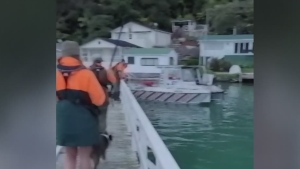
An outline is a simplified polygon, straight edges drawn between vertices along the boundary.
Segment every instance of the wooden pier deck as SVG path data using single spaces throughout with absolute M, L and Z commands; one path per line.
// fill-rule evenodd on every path
M 108 109 L 107 125 L 108 125 L 107 131 L 113 135 L 113 141 L 110 147 L 108 148 L 107 153 L 106 161 L 101 161 L 98 169 L 139 169 L 139 166 L 136 154 L 132 149 L 131 138 L 130 133 L 128 133 L 125 116 L 122 111 L 122 107 L 120 102 L 114 102 Z M 58 156 L 56 167 L 56 169 L 63 169 L 63 158 L 64 154 L 63 153 Z

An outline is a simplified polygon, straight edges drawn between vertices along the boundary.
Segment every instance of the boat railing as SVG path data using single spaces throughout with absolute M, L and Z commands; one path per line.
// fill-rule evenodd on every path
M 129 88 L 123 80 L 121 83 L 121 100 L 126 119 L 128 130 L 131 133 L 133 150 L 136 152 L 140 163 L 141 169 L 180 169 L 178 165 L 168 149 L 149 120 L 145 113 L 137 101 Z

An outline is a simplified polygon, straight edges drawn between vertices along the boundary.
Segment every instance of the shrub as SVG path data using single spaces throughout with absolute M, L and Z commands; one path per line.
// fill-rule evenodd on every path
M 199 58 L 197 57 L 189 57 L 189 59 L 181 60 L 179 62 L 180 65 L 190 66 L 193 65 L 199 65 Z M 200 63 L 201 65 L 201 62 Z
M 239 75 L 237 74 L 221 73 L 215 73 L 215 77 L 216 81 L 226 81 L 237 80 L 239 77 Z
M 228 72 L 230 68 L 232 65 L 231 63 L 222 59 L 212 59 L 210 63 L 210 69 L 217 72 Z
M 191 59 L 190 59 L 185 62 L 185 65 L 199 65 L 199 59 L 193 59 L 195 58 Z
M 228 72 L 230 68 L 232 65 L 231 63 L 222 59 L 218 61 L 220 61 L 219 65 L 220 63 L 220 71 L 223 71 Z
M 209 66 L 212 71 L 219 71 L 220 67 L 219 60 L 217 59 L 212 59 Z

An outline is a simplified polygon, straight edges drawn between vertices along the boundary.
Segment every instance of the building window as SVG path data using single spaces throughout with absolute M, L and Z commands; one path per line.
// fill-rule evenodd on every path
M 129 64 L 134 64 L 134 57 L 128 57 L 127 62 Z
M 141 65 L 144 66 L 157 66 L 158 64 L 158 58 L 141 58 Z
M 240 43 L 240 52 L 238 53 L 244 53 L 244 43 Z
M 238 53 L 239 51 L 238 47 L 238 43 L 235 43 L 235 50 L 234 48 L 235 53 Z
M 241 46 L 240 53 L 249 53 L 249 43 L 244 43 L 246 44 L 241 43 Z
M 172 57 L 168 58 L 170 59 L 169 61 L 170 63 L 168 64 L 173 65 L 174 65 L 174 58 Z
M 234 52 L 235 53 L 237 54 L 238 53 L 244 54 L 245 53 L 253 52 L 252 48 L 251 50 L 249 44 L 250 43 L 235 43 Z

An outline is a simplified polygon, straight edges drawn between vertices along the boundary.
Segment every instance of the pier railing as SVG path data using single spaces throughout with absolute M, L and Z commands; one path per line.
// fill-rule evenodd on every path
M 121 99 L 124 113 L 126 118 L 128 129 L 131 134 L 132 138 L 132 143 L 133 149 L 137 154 L 141 167 L 141 169 L 180 169 L 170 152 L 156 131 L 143 110 L 137 101 L 129 88 L 123 80 L 121 83 Z

